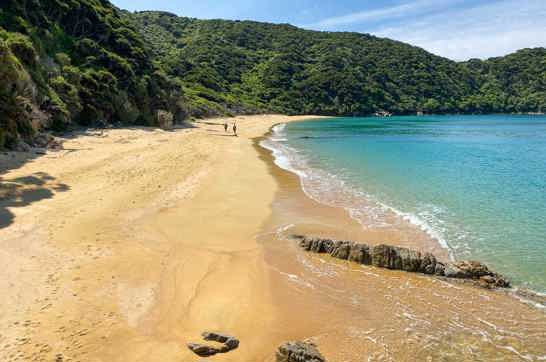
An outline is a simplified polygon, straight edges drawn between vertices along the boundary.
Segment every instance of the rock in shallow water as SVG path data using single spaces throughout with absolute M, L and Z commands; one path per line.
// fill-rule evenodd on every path
M 294 342 L 287 342 L 282 344 L 278 349 L 276 356 L 276 362 L 326 362 L 325 358 L 321 354 L 313 343 L 296 341 Z
M 369 265 L 371 264 L 371 253 L 369 245 L 356 243 L 351 243 L 351 247 L 349 255 L 348 260 L 351 261 L 362 264 Z
M 509 281 L 499 274 L 492 271 L 483 263 L 476 261 L 456 261 L 458 262 L 447 263 L 444 274 L 446 277 L 455 278 L 479 280 L 480 285 L 484 287 L 491 288 L 500 287 L 505 288 L 510 286 Z
M 503 288 L 510 287 L 509 281 L 500 275 L 488 269 L 485 264 L 475 261 L 462 261 L 445 263 L 439 262 L 433 254 L 421 252 L 407 248 L 382 244 L 373 246 L 347 241 L 338 241 L 329 239 L 313 238 L 298 235 L 293 237 L 300 240 L 300 246 L 305 250 L 317 253 L 329 253 L 332 257 L 378 267 L 413 272 L 477 281 L 479 285 L 488 288 L 494 288 L 499 287 Z
M 346 260 L 348 259 L 350 252 L 352 243 L 344 241 L 335 241 L 332 246 L 330 253 L 330 255 L 336 258 Z

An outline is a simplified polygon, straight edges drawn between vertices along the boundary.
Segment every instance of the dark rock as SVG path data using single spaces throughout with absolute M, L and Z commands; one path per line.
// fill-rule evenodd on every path
M 348 260 L 351 261 L 362 264 L 369 265 L 371 264 L 372 260 L 369 246 L 365 244 L 356 243 L 352 243 L 351 246 L 349 255 Z
M 400 255 L 400 248 L 398 247 L 381 244 L 373 247 L 372 250 L 372 265 L 378 267 L 391 269 L 398 270 L 402 269 L 402 263 Z
M 224 334 L 206 331 L 201 334 L 204 340 L 209 341 L 215 341 L 221 343 L 225 343 L 229 338 L 233 338 L 231 336 Z
M 229 351 L 230 351 L 234 349 L 238 348 L 239 344 L 239 340 L 233 337 L 231 337 L 224 343 L 228 350 Z
M 332 249 L 334 242 L 329 239 L 313 238 L 309 238 L 305 237 L 300 241 L 300 246 L 306 250 L 311 251 L 317 253 L 330 253 Z
M 409 272 L 420 272 L 421 270 L 422 257 L 420 252 L 411 249 L 403 248 L 398 248 L 398 254 L 400 258 L 401 264 L 401 270 Z
M 225 334 L 218 333 L 212 332 L 203 332 L 202 335 L 203 339 L 209 341 L 214 341 L 225 344 L 219 350 L 219 352 L 224 353 L 228 352 L 235 349 L 239 347 L 239 340 L 232 336 Z
M 276 353 L 276 362 L 325 362 L 325 359 L 318 350 L 314 344 L 307 342 L 301 342 L 287 342 L 281 345 Z
M 445 274 L 445 264 L 437 261 L 435 267 L 434 271 L 434 275 L 439 276 L 444 276 Z
M 198 355 L 202 357 L 206 357 L 214 355 L 220 352 L 217 348 L 208 345 L 193 343 L 188 343 L 187 346 L 191 351 Z
M 34 138 L 34 145 L 39 148 L 44 148 L 48 147 L 49 143 L 53 141 L 54 139 L 55 138 L 51 135 L 46 133 L 38 133 Z
M 297 236 L 300 241 L 300 246 L 306 250 L 317 253 L 330 253 L 334 258 L 345 259 L 362 264 L 370 264 L 377 267 L 410 272 L 417 272 L 441 276 L 471 280 L 486 288 L 505 288 L 510 287 L 510 282 L 502 276 L 488 269 L 485 264 L 475 261 L 462 261 L 443 263 L 437 260 L 432 253 L 423 253 L 408 248 L 386 245 L 384 244 L 373 246 L 351 242 L 317 238 L 310 238 L 303 236 Z
M 60 140 L 47 133 L 39 133 L 34 137 L 33 142 L 34 146 L 38 148 L 55 150 L 59 150 L 63 148 L 62 143 Z
M 31 149 L 31 147 L 25 142 L 21 140 L 18 140 L 18 141 L 14 147 L 14 151 L 23 152 L 29 152 Z
M 510 287 L 510 282 L 502 276 L 492 271 L 483 263 L 476 261 L 459 261 L 446 264 L 445 277 L 479 280 L 479 285 L 489 288 L 505 288 Z
M 435 273 L 436 263 L 437 263 L 436 259 L 434 255 L 430 253 L 424 253 L 421 260 L 420 271 L 426 274 L 433 274 Z
M 311 244 L 312 239 L 304 237 L 300 237 L 302 238 L 297 238 L 295 239 L 300 239 L 299 246 L 305 250 L 310 252 Z
M 330 252 L 331 256 L 340 259 L 347 260 L 349 256 L 351 248 L 352 243 L 344 241 L 335 241 L 332 247 Z
M 459 261 L 446 264 L 445 275 L 447 277 L 458 278 L 473 279 L 477 279 L 484 276 L 493 274 L 492 273 L 485 264 L 475 261 Z

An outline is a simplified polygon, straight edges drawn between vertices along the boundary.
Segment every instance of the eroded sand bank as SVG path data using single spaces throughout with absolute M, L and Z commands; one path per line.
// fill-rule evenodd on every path
M 222 119 L 199 122 L 196 128 L 168 132 L 148 129 L 112 130 L 76 136 L 66 141 L 64 149 L 21 164 L 9 155 L 1 156 L 2 182 L 0 209 L 0 292 L 0 361 L 200 361 L 184 346 L 187 341 L 199 342 L 202 330 L 215 330 L 231 333 L 242 341 L 238 350 L 212 357 L 210 361 L 271 361 L 275 347 L 283 340 L 315 337 L 330 361 L 413 360 L 417 357 L 450 360 L 489 355 L 507 360 L 534 359 L 546 355 L 545 314 L 503 294 L 448 284 L 426 277 L 349 266 L 345 263 L 305 255 L 278 233 L 279 228 L 293 222 L 297 230 L 328 233 L 362 240 L 396 239 L 398 234 L 365 233 L 340 210 L 323 207 L 304 197 L 295 177 L 273 166 L 269 154 L 257 147 L 253 139 L 262 135 L 274 124 L 301 118 L 278 116 L 238 117 L 239 138 L 224 134 Z

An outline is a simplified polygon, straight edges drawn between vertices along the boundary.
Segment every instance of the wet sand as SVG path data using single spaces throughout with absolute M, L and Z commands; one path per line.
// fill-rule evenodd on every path
M 279 187 L 272 206 L 272 214 L 259 241 L 264 247 L 266 261 L 271 271 L 272 288 L 274 299 L 284 318 L 280 330 L 290 330 L 292 339 L 313 338 L 329 361 L 538 361 L 546 359 L 546 311 L 521 302 L 505 291 L 492 291 L 454 281 L 450 282 L 433 277 L 360 265 L 318 254 L 306 253 L 297 247 L 297 241 L 289 239 L 291 234 L 305 234 L 345 240 L 363 241 L 369 244 L 387 243 L 431 252 L 445 260 L 450 257 L 446 249 L 422 230 L 407 222 L 397 220 L 392 227 L 371 228 L 362 226 L 343 209 L 324 205 L 311 199 L 303 192 L 297 176 L 276 166 L 270 152 L 258 146 L 263 161 L 268 163 L 270 172 L 276 179 Z
M 274 166 L 270 153 L 256 146 L 257 139 L 276 123 L 301 119 L 281 116 L 237 117 L 240 131 L 238 138 L 223 133 L 223 119 L 201 121 L 193 128 L 168 132 L 151 129 L 121 129 L 74 136 L 66 140 L 65 149 L 22 163 L 9 154 L 0 156 L 1 179 L 0 222 L 0 265 L 5 266 L 0 278 L 0 361 L 201 361 L 185 347 L 185 342 L 199 342 L 202 330 L 215 330 L 233 334 L 241 340 L 240 348 L 227 354 L 210 357 L 211 361 L 272 361 L 277 344 L 290 339 L 315 338 L 329 361 L 450 360 L 540 360 L 546 357 L 546 314 L 505 294 L 445 282 L 429 277 L 358 266 L 321 256 L 305 254 L 284 237 L 293 232 L 313 233 L 370 242 L 386 241 L 442 252 L 434 242 L 409 229 L 366 231 L 340 209 L 321 206 L 304 195 L 295 176 Z

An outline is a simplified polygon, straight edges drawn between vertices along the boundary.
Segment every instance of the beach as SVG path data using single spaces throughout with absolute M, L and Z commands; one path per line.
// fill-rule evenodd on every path
M 0 206 L 0 265 L 5 266 L 0 278 L 0 361 L 196 361 L 200 359 L 184 346 L 189 342 L 202 342 L 200 333 L 209 329 L 235 335 L 241 342 L 239 349 L 210 358 L 215 361 L 273 361 L 275 348 L 285 340 L 313 338 L 329 361 L 404 360 L 542 360 L 546 358 L 546 313 L 501 291 L 490 291 L 421 275 L 357 266 L 325 257 L 305 254 L 287 237 L 294 232 L 378 243 L 387 242 L 434 252 L 447 259 L 448 254 L 424 236 L 409 228 L 370 233 L 339 208 L 322 205 L 303 194 L 297 176 L 275 166 L 271 153 L 258 145 L 274 124 L 312 118 L 264 115 L 237 117 L 239 137 L 224 132 L 222 125 L 235 119 L 212 119 L 195 122 L 193 127 L 168 131 L 146 128 L 97 130 L 66 136 L 63 150 L 34 158 L 8 153 L 0 156 L 2 195 Z

